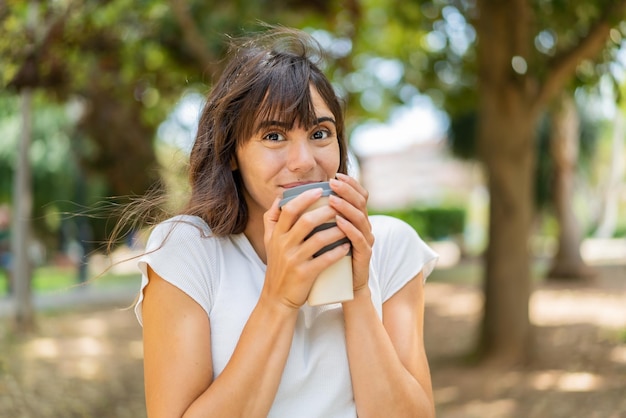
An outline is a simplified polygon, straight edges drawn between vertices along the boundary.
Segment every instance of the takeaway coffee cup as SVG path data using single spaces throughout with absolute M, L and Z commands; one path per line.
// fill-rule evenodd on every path
M 313 285 L 309 294 L 307 301 L 310 306 L 315 306 L 346 301 L 353 299 L 352 262 L 351 251 L 349 253 L 320 273 Z M 303 192 L 311 189 L 322 188 L 322 196 L 312 205 L 306 210 L 309 211 L 328 204 L 328 197 L 333 193 L 328 182 L 318 182 L 304 185 L 288 189 L 283 193 L 283 197 L 279 204 L 281 208 L 288 202 Z M 313 255 L 316 257 L 342 244 L 351 242 L 346 238 L 342 239 L 323 248 Z M 318 226 L 311 232 L 310 236 L 319 231 L 330 228 L 337 224 L 334 222 L 329 222 Z

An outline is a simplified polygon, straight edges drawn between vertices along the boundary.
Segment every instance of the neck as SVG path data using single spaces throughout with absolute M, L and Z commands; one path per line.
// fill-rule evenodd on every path
M 267 263 L 266 256 L 265 246 L 264 241 L 264 226 L 262 218 L 258 219 L 257 217 L 250 217 L 246 226 L 244 233 L 247 238 L 251 244 L 253 248 L 259 257 L 265 264 Z

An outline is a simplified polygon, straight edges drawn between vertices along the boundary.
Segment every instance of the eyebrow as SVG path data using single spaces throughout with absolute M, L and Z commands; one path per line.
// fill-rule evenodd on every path
M 260 121 L 256 130 L 258 132 L 264 128 L 276 126 L 280 127 L 284 129 L 288 129 L 292 127 L 291 122 L 270 120 Z M 324 122 L 331 122 L 336 125 L 335 119 L 329 116 L 322 116 L 324 117 L 317 118 L 312 126 L 317 126 Z

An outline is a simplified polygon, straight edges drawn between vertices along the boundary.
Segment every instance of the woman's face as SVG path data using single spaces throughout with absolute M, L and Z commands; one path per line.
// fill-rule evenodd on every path
M 335 117 L 315 88 L 311 86 L 311 96 L 318 124 L 306 129 L 296 121 L 292 129 L 280 122 L 269 120 L 262 121 L 259 125 L 261 129 L 236 150 L 236 165 L 240 172 L 243 182 L 245 199 L 248 206 L 250 218 L 261 217 L 269 208 L 277 196 L 281 196 L 285 189 L 308 183 L 326 181 L 335 177 L 340 161 L 340 152 L 335 121 Z

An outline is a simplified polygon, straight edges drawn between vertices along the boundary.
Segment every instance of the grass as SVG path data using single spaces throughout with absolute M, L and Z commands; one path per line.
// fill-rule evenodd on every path
M 54 266 L 42 266 L 35 269 L 32 279 L 31 287 L 34 294 L 50 293 L 69 289 L 80 284 L 78 278 L 78 273 L 75 268 Z M 135 285 L 139 286 L 140 274 L 107 274 L 99 277 L 89 278 L 88 283 L 92 286 L 105 287 L 124 286 Z M 0 297 L 8 295 L 7 279 L 6 274 L 0 274 Z
M 33 293 L 37 294 L 64 291 L 80 284 L 78 280 L 77 268 L 47 265 L 35 269 L 32 281 Z M 429 277 L 427 281 L 442 282 L 456 284 L 481 285 L 483 278 L 483 265 L 478 259 L 468 262 L 462 262 L 451 268 L 435 269 Z M 116 273 L 109 273 L 101 276 L 89 278 L 88 283 L 93 286 L 105 287 L 124 286 L 135 286 L 139 287 L 140 279 L 139 273 L 120 274 Z M 533 281 L 537 282 L 544 279 L 546 265 L 545 261 L 535 261 L 532 266 Z M 0 272 L 0 297 L 7 295 L 7 276 Z

